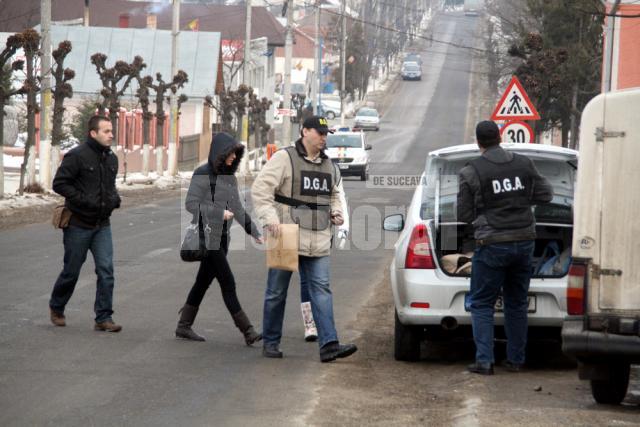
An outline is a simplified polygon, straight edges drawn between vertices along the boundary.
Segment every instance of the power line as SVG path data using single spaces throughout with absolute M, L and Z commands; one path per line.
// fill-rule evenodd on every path
M 487 53 L 487 51 L 483 49 L 475 48 L 476 47 L 462 45 L 458 43 L 444 41 L 421 35 L 411 32 L 401 30 L 394 28 L 388 27 L 384 25 L 345 15 L 348 19 L 383 30 L 399 34 L 411 36 L 415 38 L 463 49 L 467 49 L 474 52 L 481 53 Z M 323 12 L 339 17 L 343 17 L 343 14 L 326 9 Z M 309 6 L 317 9 L 318 7 L 310 4 Z

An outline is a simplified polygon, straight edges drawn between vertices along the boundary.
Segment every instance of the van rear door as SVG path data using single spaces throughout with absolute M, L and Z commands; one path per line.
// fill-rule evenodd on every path
M 640 90 L 602 94 L 589 103 L 583 114 L 580 139 L 580 163 L 576 196 L 573 253 L 575 257 L 591 259 L 593 264 L 587 291 L 587 314 L 603 313 L 631 314 L 640 312 L 640 263 L 637 258 L 640 254 L 640 172 L 638 161 L 640 157 L 640 122 L 638 118 L 638 107 L 640 103 Z

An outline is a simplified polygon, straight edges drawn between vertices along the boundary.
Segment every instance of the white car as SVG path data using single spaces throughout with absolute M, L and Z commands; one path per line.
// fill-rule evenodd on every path
M 457 221 L 456 208 L 459 170 L 480 153 L 476 144 L 439 149 L 428 154 L 425 170 L 417 187 L 405 219 L 403 215 L 392 215 L 385 218 L 384 229 L 390 231 L 401 231 L 390 268 L 390 278 L 396 312 L 395 321 L 395 359 L 400 360 L 418 360 L 420 356 L 420 343 L 423 338 L 434 338 L 462 333 L 470 334 L 471 317 L 465 303 L 470 287 L 470 273 L 463 268 L 451 273 L 451 262 L 472 255 L 475 245 L 471 226 Z M 500 144 L 504 149 L 524 155 L 532 159 L 540 173 L 551 181 L 554 191 L 554 197 L 551 203 L 535 207 L 537 240 L 534 255 L 534 274 L 531 280 L 529 298 L 529 326 L 560 328 L 567 313 L 566 295 L 568 263 L 561 261 L 570 255 L 573 228 L 572 215 L 574 184 L 577 165 L 577 152 L 569 149 L 537 144 Z M 503 325 L 502 302 L 501 297 L 496 305 L 496 325 Z M 551 261 L 554 271 L 542 274 L 542 265 L 548 265 Z M 553 245 L 559 253 L 553 254 L 547 249 Z
M 369 155 L 366 151 L 371 150 L 372 146 L 366 143 L 365 134 L 362 132 L 340 131 L 333 134 L 328 134 L 326 142 L 326 153 L 338 167 L 343 176 L 354 175 L 359 176 L 362 181 L 367 181 L 369 173 Z
M 355 115 L 353 128 L 365 130 L 373 130 L 378 131 L 380 127 L 380 116 L 377 110 L 373 108 L 360 108 Z

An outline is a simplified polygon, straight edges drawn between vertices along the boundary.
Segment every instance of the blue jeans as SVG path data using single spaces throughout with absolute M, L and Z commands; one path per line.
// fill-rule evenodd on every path
M 300 274 L 300 291 L 301 303 L 305 303 L 310 301 L 309 285 L 308 280 L 303 274 Z
M 505 331 L 507 338 L 507 358 L 511 363 L 522 364 L 525 360 L 525 350 L 527 339 L 528 290 L 532 271 L 532 259 L 535 241 L 524 241 L 500 243 L 482 246 L 476 249 L 472 260 L 471 287 L 469 306 L 471 311 L 473 334 L 476 347 L 476 363 L 494 363 L 494 307 L 501 289 L 504 301 Z
M 318 332 L 318 342 L 320 347 L 332 342 L 337 342 L 338 338 L 334 323 L 332 296 L 330 288 L 330 256 L 320 257 L 313 257 L 299 256 L 299 273 L 302 281 L 308 283 L 312 311 Z M 263 318 L 263 339 L 265 345 L 278 345 L 281 339 L 287 293 L 292 273 L 288 271 L 273 269 L 269 269 L 267 285 L 265 296 Z
M 80 274 L 81 268 L 87 257 L 87 252 L 91 251 L 93 255 L 97 277 L 97 287 L 94 307 L 96 323 L 110 320 L 113 313 L 112 307 L 114 280 L 112 235 L 110 226 L 101 227 L 93 229 L 85 229 L 71 225 L 63 230 L 64 256 L 64 266 L 55 283 L 49 304 L 50 308 L 56 312 L 63 313 L 66 305 L 71 297 Z

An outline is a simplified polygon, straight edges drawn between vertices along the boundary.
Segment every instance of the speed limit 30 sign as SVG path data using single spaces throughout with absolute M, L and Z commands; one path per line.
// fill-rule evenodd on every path
M 511 143 L 529 143 L 533 142 L 534 136 L 533 129 L 527 123 L 519 121 L 513 121 L 508 123 L 502 127 L 501 132 L 502 142 Z

